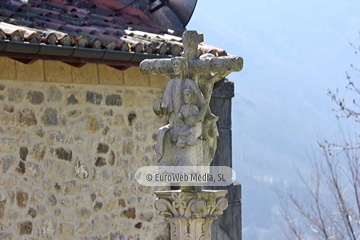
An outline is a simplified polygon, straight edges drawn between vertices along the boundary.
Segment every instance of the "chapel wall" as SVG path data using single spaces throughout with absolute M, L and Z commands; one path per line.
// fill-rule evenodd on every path
M 121 72 L 105 65 L 87 64 L 80 68 L 73 67 L 65 63 L 39 60 L 31 64 L 24 64 L 8 58 L 0 58 L 0 137 L 0 239 L 100 239 L 104 240 L 125 239 L 167 239 L 168 226 L 162 217 L 156 213 L 153 204 L 155 200 L 154 188 L 138 185 L 134 178 L 134 173 L 139 167 L 157 164 L 154 149 L 158 128 L 165 125 L 165 121 L 157 117 L 152 111 L 153 102 L 161 99 L 164 88 L 168 79 L 160 76 L 156 78 L 142 75 L 137 68 L 133 67 Z

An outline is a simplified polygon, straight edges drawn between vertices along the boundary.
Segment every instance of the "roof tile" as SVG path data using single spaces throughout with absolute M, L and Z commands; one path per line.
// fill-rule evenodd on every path
M 87 1 L 79 0 L 30 0 L 26 3 L 20 0 L 0 0 L 0 39 L 15 41 L 22 41 L 55 45 L 72 46 L 84 48 L 107 49 L 122 51 L 128 51 L 150 53 L 156 53 L 162 55 L 172 55 L 176 56 L 181 55 L 183 48 L 181 34 L 158 27 L 154 23 L 144 12 L 124 5 L 115 0 L 91 0 Z M 205 52 L 212 52 L 217 55 L 221 56 L 226 54 L 226 51 L 202 44 L 198 46 Z

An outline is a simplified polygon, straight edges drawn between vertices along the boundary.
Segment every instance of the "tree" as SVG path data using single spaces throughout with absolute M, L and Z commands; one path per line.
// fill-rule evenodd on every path
M 331 143 L 325 140 L 317 143 L 321 150 L 321 157 L 311 157 L 311 166 L 308 177 L 299 173 L 299 177 L 305 190 L 299 193 L 288 190 L 283 193 L 277 190 L 277 198 L 282 220 L 279 225 L 288 239 L 324 239 L 339 240 L 347 239 L 356 240 L 360 238 L 360 147 L 359 136 L 349 136 L 339 144 Z M 328 90 L 328 95 L 338 108 L 332 110 L 340 113 L 336 118 L 349 118 L 360 122 L 360 104 L 359 106 L 354 98 L 351 106 L 344 99 L 338 97 L 339 92 L 337 88 L 336 92 Z M 346 88 L 355 93 L 356 97 L 360 98 L 360 89 L 356 85 L 348 73 L 346 73 L 348 83 Z M 355 54 L 358 54 L 360 47 L 355 47 L 350 44 L 355 50 Z M 350 65 L 355 72 L 360 73 L 360 69 Z

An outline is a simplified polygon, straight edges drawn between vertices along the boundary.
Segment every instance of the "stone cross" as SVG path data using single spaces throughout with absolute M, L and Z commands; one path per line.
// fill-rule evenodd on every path
M 185 31 L 183 37 L 184 52 L 182 57 L 177 57 L 170 59 L 143 60 L 140 64 L 140 69 L 143 74 L 164 74 L 172 78 L 167 84 L 162 101 L 155 102 L 153 109 L 156 115 L 160 117 L 167 117 L 170 123 L 162 127 L 158 131 L 156 150 L 159 166 L 209 166 L 215 154 L 218 133 L 216 123 L 218 117 L 212 114 L 209 108 L 209 104 L 214 84 L 233 71 L 241 71 L 243 64 L 242 58 L 233 56 L 217 57 L 211 54 L 201 54 L 197 47 L 203 40 L 203 35 L 199 35 L 196 31 Z M 226 197 L 227 190 L 206 191 L 201 190 L 201 186 L 196 188 L 181 185 L 181 190 L 159 191 L 155 192 L 158 198 L 155 203 L 155 207 L 161 215 L 165 216 L 170 225 L 171 240 L 211 240 L 211 223 L 228 207 L 228 201 Z
M 168 84 L 164 93 L 162 102 L 156 102 L 154 106 L 154 112 L 160 117 L 168 117 L 170 124 L 159 129 L 156 149 L 159 165 L 172 166 L 209 166 L 215 154 L 216 149 L 218 132 L 216 122 L 218 118 L 210 112 L 209 104 L 214 84 L 214 83 L 222 79 L 230 73 L 234 71 L 240 71 L 243 66 L 243 61 L 241 57 L 231 56 L 226 56 L 216 57 L 211 54 L 202 54 L 198 47 L 203 40 L 203 35 L 199 34 L 195 31 L 184 31 L 183 38 L 184 52 L 182 57 L 177 57 L 170 59 L 148 59 L 141 62 L 140 67 L 141 72 L 146 75 L 151 74 L 162 74 L 167 75 L 173 78 Z M 186 106 L 185 99 L 183 95 L 185 90 L 191 93 L 193 101 Z M 187 109 L 188 114 L 183 115 L 181 120 L 178 119 L 182 109 Z

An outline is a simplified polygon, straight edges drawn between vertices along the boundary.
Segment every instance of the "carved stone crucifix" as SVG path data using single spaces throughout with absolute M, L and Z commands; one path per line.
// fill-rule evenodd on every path
M 167 85 L 162 101 L 154 103 L 154 111 L 160 118 L 165 116 L 169 118 L 169 124 L 159 129 L 156 149 L 159 165 L 172 166 L 209 166 L 215 154 L 217 142 L 216 140 L 218 133 L 216 125 L 217 117 L 210 112 L 209 105 L 214 83 L 220 80 L 233 71 L 240 71 L 243 66 L 243 61 L 241 57 L 229 56 L 216 57 L 211 54 L 205 54 L 201 55 L 198 46 L 203 40 L 203 35 L 199 34 L 195 31 L 184 31 L 183 38 L 184 52 L 182 57 L 177 57 L 169 59 L 151 59 L 145 60 L 140 63 L 140 69 L 143 74 L 162 74 L 170 76 L 172 78 Z

